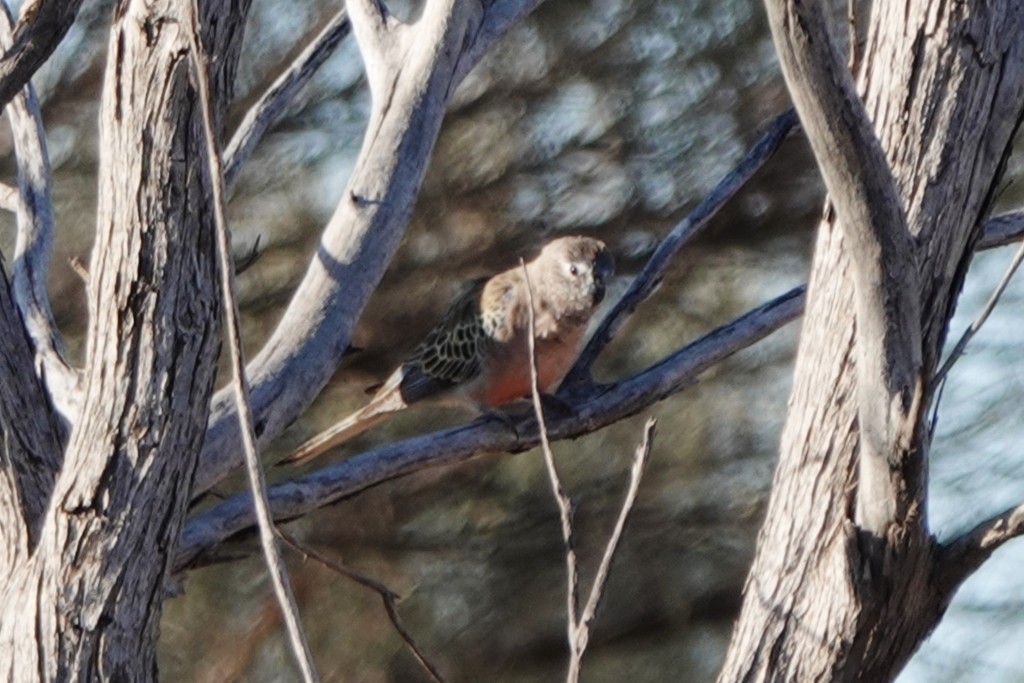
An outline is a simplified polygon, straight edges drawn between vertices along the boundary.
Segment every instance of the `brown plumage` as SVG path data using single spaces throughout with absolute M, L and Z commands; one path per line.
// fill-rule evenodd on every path
M 353 437 L 401 409 L 425 399 L 454 401 L 487 410 L 527 396 L 531 392 L 528 341 L 529 317 L 528 294 L 522 266 L 517 265 L 501 273 L 472 282 L 452 304 L 442 319 L 427 335 L 410 357 L 387 379 L 367 405 L 301 445 L 283 461 L 294 463 L 309 460 Z M 568 371 L 580 351 L 588 321 L 605 294 L 606 281 L 613 272 L 613 260 L 602 241 L 576 236 L 554 239 L 526 267 L 533 296 L 538 385 L 542 392 L 554 389 Z

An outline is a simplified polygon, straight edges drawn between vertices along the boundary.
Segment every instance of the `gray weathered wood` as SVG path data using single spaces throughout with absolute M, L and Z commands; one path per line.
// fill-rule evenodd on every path
M 75 425 L 45 513 L 36 550 L 0 570 L 0 675 L 8 680 L 154 680 L 155 646 L 171 553 L 186 510 L 212 391 L 219 334 L 209 190 L 196 94 L 189 80 L 186 4 L 172 0 L 124 0 L 115 8 L 100 120 L 101 152 L 97 239 L 91 270 L 89 322 L 81 418 Z M 217 16 L 204 40 L 213 59 L 210 76 L 220 111 L 233 80 L 248 0 L 212 0 L 200 4 L 205 17 Z M 13 506 L 5 506 L 1 514 L 9 518 Z
M 857 253 L 842 212 L 823 221 L 817 242 L 792 396 L 770 503 L 746 589 L 743 607 L 720 680 L 791 680 L 795 681 L 888 680 L 899 670 L 940 617 L 957 584 L 933 582 L 944 557 L 931 538 L 925 517 L 928 432 L 925 416 L 934 388 L 929 378 L 935 370 L 954 304 L 1024 106 L 1024 13 L 1017 2 L 944 3 L 933 0 L 909 0 L 905 3 L 874 3 L 860 81 L 864 105 L 884 150 L 917 255 L 901 262 L 898 250 Z M 858 453 L 864 446 L 859 423 L 862 401 L 880 402 L 867 410 L 888 410 L 890 393 L 871 396 L 858 390 L 859 343 L 880 343 L 861 337 L 860 269 L 866 256 L 889 268 L 916 270 L 911 279 L 920 317 L 921 396 L 918 409 L 901 412 L 911 447 L 894 440 L 882 455 L 903 487 L 891 490 L 893 515 L 883 534 L 866 533 L 854 524 L 858 482 Z M 833 120 L 835 127 L 849 126 L 851 121 L 841 117 Z M 836 192 L 858 191 L 841 185 Z

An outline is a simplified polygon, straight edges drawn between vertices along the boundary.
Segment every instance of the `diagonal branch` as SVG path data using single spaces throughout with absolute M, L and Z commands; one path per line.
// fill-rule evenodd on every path
M 432 663 L 401 620 L 397 606 L 400 596 L 381 582 L 349 568 L 303 543 L 285 531 L 279 529 L 278 534 L 285 543 L 306 558 L 311 558 L 327 568 L 377 593 L 380 597 L 386 613 L 393 626 L 414 657 L 436 683 L 444 683 L 444 678 L 437 666 Z
M 278 118 L 299 90 L 306 85 L 351 30 L 346 12 L 342 9 L 332 17 L 312 42 L 280 75 L 245 115 L 224 151 L 225 165 L 225 186 L 230 187 L 235 181 L 243 163 L 248 158 L 258 142 Z
M 490 5 L 448 1 L 427 3 L 418 21 L 401 27 L 410 34 L 401 42 L 407 58 L 397 63 L 392 97 L 374 102 L 363 146 L 343 196 L 325 230 L 313 260 L 273 334 L 246 369 L 253 385 L 252 407 L 262 445 L 279 435 L 311 402 L 333 374 L 351 340 L 352 328 L 384 273 L 407 225 L 449 98 L 466 70 L 511 25 L 510 17 L 522 15 L 536 4 L 535 0 L 500 0 Z M 215 397 L 193 493 L 199 495 L 240 465 L 239 436 L 233 400 L 223 390 Z
M 485 415 L 470 423 L 374 448 L 360 455 L 270 487 L 268 493 L 275 520 L 294 519 L 341 498 L 350 496 L 371 486 L 430 467 L 459 463 L 481 453 L 522 452 L 538 445 L 537 423 L 530 413 L 513 416 L 514 430 L 503 420 Z M 630 416 L 692 384 L 703 371 L 775 331 L 802 313 L 805 288 L 799 287 L 717 329 L 634 376 L 609 386 L 592 386 L 584 393 L 572 396 L 576 415 L 556 417 L 548 421 L 547 428 L 552 439 L 574 438 Z M 253 527 L 251 496 L 240 492 L 194 517 L 186 525 L 174 565 L 177 571 L 207 559 L 201 557 L 235 534 Z
M 637 307 L 655 290 L 672 258 L 684 245 L 697 236 L 717 213 L 777 151 L 797 122 L 795 112 L 791 109 L 776 117 L 733 170 L 728 173 L 700 202 L 697 207 L 669 232 L 625 292 L 600 323 L 562 385 L 570 389 L 590 382 L 590 368 L 602 351 Z
M 464 425 L 378 447 L 350 459 L 272 486 L 268 493 L 276 520 L 292 519 L 385 481 L 423 469 L 458 463 L 484 452 L 520 452 L 537 446 L 536 422 L 522 421 L 516 427 L 516 435 L 510 434 L 503 424 L 485 417 Z M 573 396 L 574 405 L 578 405 L 577 419 L 557 418 L 547 426 L 555 439 L 578 437 L 634 414 L 693 383 L 701 372 L 740 350 L 749 347 L 802 314 L 805 288 L 800 286 L 699 339 L 637 375 L 610 386 L 588 386 L 583 393 Z M 237 494 L 188 521 L 174 565 L 178 571 L 202 560 L 203 553 L 212 553 L 221 542 L 252 527 L 251 502 L 245 494 Z M 1016 212 L 992 218 L 979 243 L 979 248 L 994 248 L 1024 238 L 1024 212 Z
M 881 537 L 890 524 L 905 516 L 921 492 L 901 480 L 908 474 L 901 469 L 914 461 L 911 457 L 921 404 L 921 323 L 918 300 L 916 257 L 900 198 L 889 164 L 842 58 L 831 37 L 826 9 L 820 0 L 766 0 L 769 23 L 786 81 L 839 218 L 852 262 L 856 317 L 856 360 L 860 449 L 856 520 L 861 527 Z
M 30 0 L 22 7 L 21 16 L 14 30 L 13 42 L 4 44 L 4 53 L 0 59 L 0 106 L 6 106 L 19 90 L 28 84 L 31 78 L 44 62 L 50 57 L 74 22 L 83 0 Z

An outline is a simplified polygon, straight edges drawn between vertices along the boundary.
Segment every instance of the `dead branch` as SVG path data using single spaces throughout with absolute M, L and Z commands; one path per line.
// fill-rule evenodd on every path
M 258 453 L 249 396 L 249 388 L 242 355 L 234 272 L 230 246 L 230 236 L 225 215 L 223 191 L 224 177 L 212 121 L 209 86 L 205 67 L 206 61 L 200 39 L 199 12 L 194 0 L 191 6 L 190 53 L 199 96 L 208 168 L 210 176 L 222 301 L 232 377 L 231 383 L 236 399 L 247 472 L 266 565 L 288 632 L 290 644 L 305 683 L 316 683 L 319 679 L 306 636 L 302 627 L 287 571 L 276 538 L 276 529 L 269 510 L 265 481 Z

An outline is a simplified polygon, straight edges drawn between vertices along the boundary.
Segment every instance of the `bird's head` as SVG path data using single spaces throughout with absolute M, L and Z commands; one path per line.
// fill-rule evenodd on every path
M 531 276 L 537 279 L 536 289 L 545 293 L 545 297 L 554 308 L 571 317 L 588 317 L 604 298 L 608 281 L 614 272 L 614 260 L 602 241 L 588 237 L 570 236 L 556 239 L 547 244 L 534 261 Z

